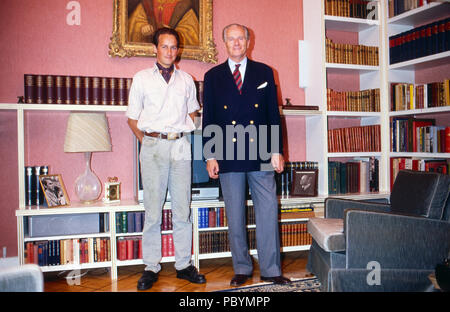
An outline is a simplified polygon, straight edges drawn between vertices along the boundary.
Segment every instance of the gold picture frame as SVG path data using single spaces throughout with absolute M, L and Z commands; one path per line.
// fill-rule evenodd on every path
M 113 31 L 109 48 L 109 55 L 121 57 L 148 56 L 152 57 L 156 56 L 154 46 L 151 42 L 151 35 L 156 29 L 162 25 L 174 28 L 179 32 L 181 38 L 180 53 L 180 58 L 197 60 L 207 63 L 217 63 L 217 51 L 213 39 L 213 29 L 212 25 L 213 13 L 213 7 L 212 0 L 158 0 L 163 4 L 157 8 L 153 8 L 154 0 L 114 0 L 113 9 Z M 168 9 L 163 8 L 167 4 Z
M 52 174 L 50 175 L 40 175 L 39 178 L 40 184 L 44 193 L 47 204 L 49 208 L 54 208 L 58 207 L 69 206 L 70 202 L 64 183 L 60 174 Z

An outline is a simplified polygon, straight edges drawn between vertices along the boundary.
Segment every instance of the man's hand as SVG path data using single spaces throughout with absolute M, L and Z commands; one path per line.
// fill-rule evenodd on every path
M 219 170 L 219 165 L 216 159 L 211 159 L 207 161 L 206 168 L 211 179 L 216 179 L 220 176 L 218 176 Z
M 271 158 L 271 163 L 274 169 L 277 173 L 280 173 L 284 171 L 284 158 L 282 154 L 273 154 Z

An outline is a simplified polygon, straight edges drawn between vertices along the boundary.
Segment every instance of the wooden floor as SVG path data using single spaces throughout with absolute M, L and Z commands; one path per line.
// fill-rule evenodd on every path
M 141 275 L 144 269 L 143 265 L 136 266 L 122 267 L 118 269 L 118 280 L 113 282 L 110 278 L 110 273 L 105 269 L 97 269 L 81 272 L 86 274 L 78 280 L 78 286 L 73 282 L 67 281 L 65 277 L 70 272 L 53 272 L 44 274 L 46 292 L 138 292 L 137 287 L 137 282 Z M 229 284 L 234 274 L 232 267 L 231 257 L 219 259 L 205 260 L 200 261 L 200 273 L 204 274 L 207 280 L 207 284 L 193 284 L 187 281 L 176 278 L 176 272 L 173 263 L 164 263 L 157 282 L 147 291 L 152 292 L 207 292 L 232 288 Z M 308 251 L 296 251 L 282 254 L 282 265 L 283 275 L 289 278 L 301 278 L 310 276 L 306 270 L 306 266 Z M 257 262 L 255 260 L 253 278 L 248 280 L 244 286 L 253 284 L 260 283 L 260 276 Z

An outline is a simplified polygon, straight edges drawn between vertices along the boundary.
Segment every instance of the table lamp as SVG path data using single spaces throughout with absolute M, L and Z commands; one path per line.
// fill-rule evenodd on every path
M 86 169 L 75 181 L 75 192 L 80 201 L 85 204 L 91 203 L 97 200 L 101 193 L 102 188 L 100 180 L 91 169 L 91 158 L 92 152 L 102 152 L 111 151 L 111 146 L 107 120 L 105 113 L 77 112 L 70 113 L 67 125 L 64 147 L 64 152 L 84 152 Z

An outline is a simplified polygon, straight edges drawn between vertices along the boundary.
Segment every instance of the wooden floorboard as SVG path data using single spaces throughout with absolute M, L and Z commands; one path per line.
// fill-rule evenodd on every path
M 111 281 L 110 272 L 105 269 L 95 269 L 81 272 L 86 274 L 79 279 L 77 283 L 66 279 L 68 272 L 53 272 L 44 274 L 45 281 L 44 288 L 46 292 L 138 292 L 137 287 L 137 282 L 141 275 L 144 269 L 143 265 L 120 267 L 118 270 L 118 277 L 117 281 Z M 208 292 L 233 288 L 229 284 L 231 279 L 234 275 L 231 258 L 200 260 L 200 273 L 204 274 L 207 280 L 207 284 L 194 284 L 184 280 L 176 278 L 176 272 L 173 263 L 165 263 L 161 265 L 162 269 L 159 275 L 159 279 L 148 292 Z M 282 265 L 283 275 L 290 278 L 301 278 L 310 276 L 306 270 L 306 266 L 308 251 L 300 251 L 296 252 L 282 253 Z M 260 276 L 257 261 L 255 261 L 253 277 L 247 281 L 245 285 L 260 283 Z

